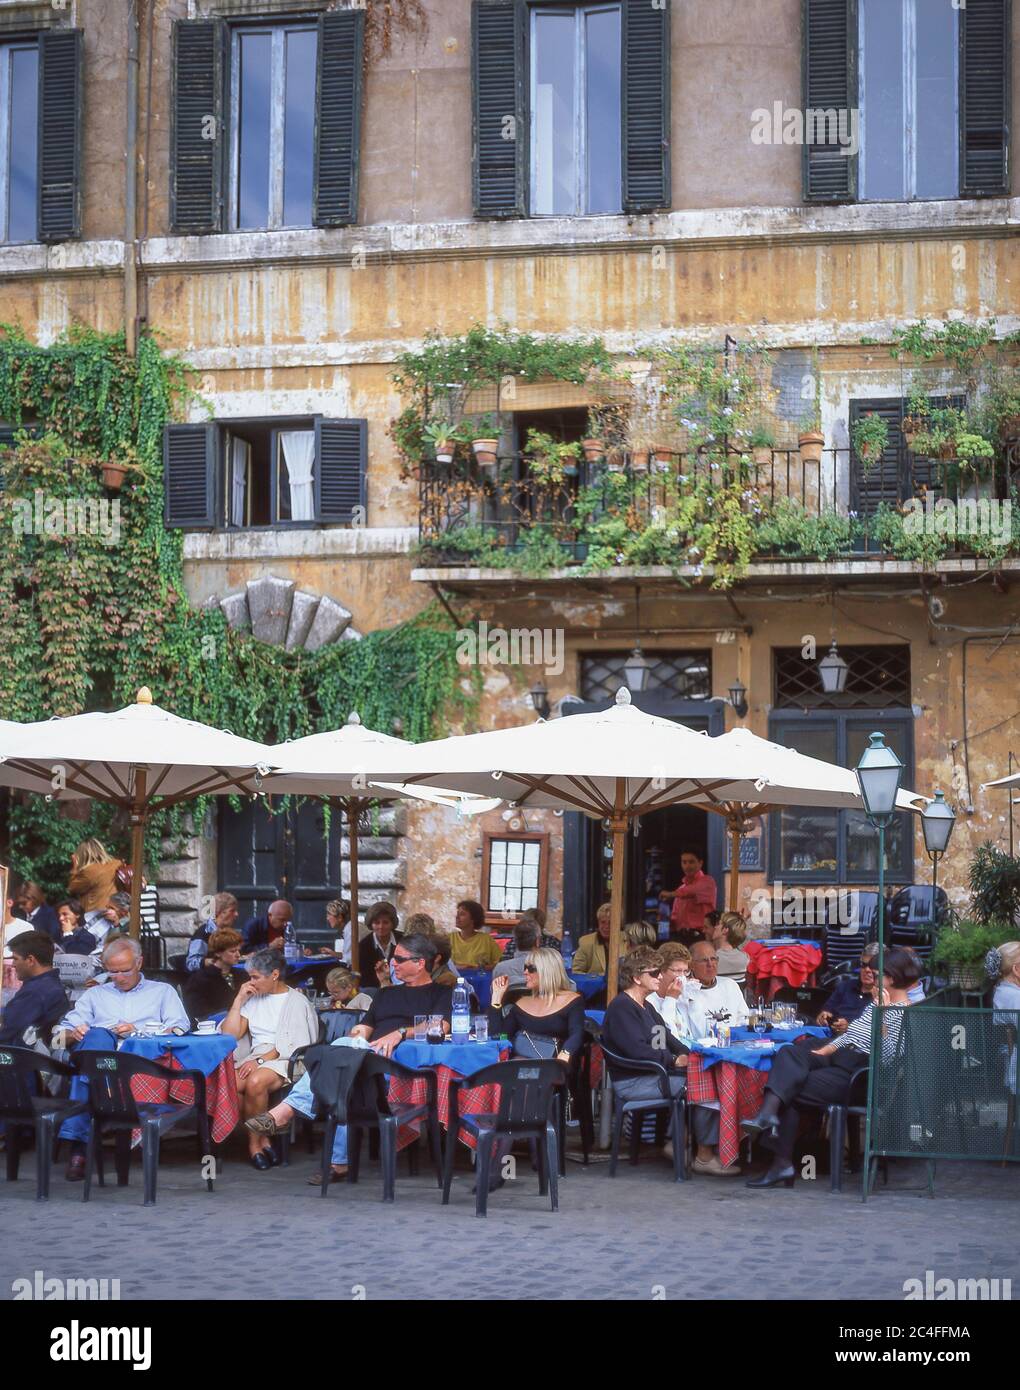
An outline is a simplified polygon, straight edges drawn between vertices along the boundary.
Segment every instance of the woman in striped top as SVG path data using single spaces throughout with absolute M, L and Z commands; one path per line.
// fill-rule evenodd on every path
M 798 1103 L 838 1104 L 847 1100 L 853 1073 L 868 1063 L 872 1042 L 873 1017 L 876 1004 L 899 1006 L 884 1014 L 881 1041 L 882 1063 L 889 1063 L 897 1052 L 903 1009 L 911 1004 L 907 992 L 916 979 L 916 965 L 909 952 L 895 947 L 885 952 L 881 994 L 875 986 L 874 1000 L 844 1033 L 818 1049 L 802 1043 L 784 1047 L 774 1058 L 761 1111 L 754 1118 L 742 1121 L 742 1128 L 751 1135 L 762 1134 L 775 1155 L 767 1173 L 747 1183 L 748 1187 L 763 1188 L 779 1185 L 794 1186 L 793 1149 L 799 1125 Z

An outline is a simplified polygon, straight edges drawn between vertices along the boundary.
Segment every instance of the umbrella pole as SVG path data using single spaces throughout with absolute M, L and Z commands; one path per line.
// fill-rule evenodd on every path
M 613 859 L 611 901 L 611 925 L 607 965 L 607 1003 L 616 996 L 618 984 L 618 968 L 624 909 L 625 865 L 626 842 L 629 823 L 624 811 L 625 786 L 623 779 L 617 779 L 615 813 L 611 823 L 613 838 Z
M 351 959 L 349 963 L 352 971 L 357 972 L 359 967 L 359 931 L 358 856 L 358 824 L 361 806 L 360 799 L 353 797 L 347 800 L 346 805 L 349 845 L 351 932 Z
M 129 927 L 131 937 L 137 941 L 140 936 L 140 901 L 142 889 L 144 834 L 146 817 L 145 806 L 146 771 L 137 769 L 135 775 L 134 799 L 131 810 L 132 834 L 132 868 L 131 901 Z
M 739 887 L 741 828 L 739 823 L 731 823 L 730 829 L 731 839 L 731 866 L 729 878 L 729 900 L 728 907 L 730 912 L 737 912 L 739 908 Z

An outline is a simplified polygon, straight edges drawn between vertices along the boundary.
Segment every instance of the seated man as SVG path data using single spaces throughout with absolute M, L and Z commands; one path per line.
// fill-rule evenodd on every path
M 873 992 L 876 982 L 876 964 L 878 945 L 876 941 L 865 946 L 860 959 L 858 975 L 842 975 L 817 1017 L 817 1023 L 822 1026 L 829 1026 L 836 1035 L 845 1033 L 849 1024 L 857 1020 L 873 1001 Z
M 336 1039 L 332 1046 L 348 1045 L 351 1039 L 364 1039 L 377 1053 L 388 1057 L 413 1028 L 415 1017 L 441 1015 L 448 1033 L 452 1010 L 452 989 L 432 983 L 432 970 L 435 959 L 435 944 L 426 937 L 418 934 L 403 937 L 396 944 L 393 961 L 400 984 L 380 991 L 360 1024 L 353 1028 L 348 1038 Z M 314 1119 L 315 1107 L 310 1078 L 306 1075 L 295 1084 L 286 1101 L 245 1121 L 246 1127 L 256 1134 L 272 1136 L 287 1128 L 296 1111 Z M 347 1174 L 347 1129 L 341 1126 L 337 1131 L 333 1149 L 331 1181 L 340 1181 Z M 321 1184 L 321 1175 L 315 1173 L 307 1180 L 311 1186 Z
M 282 947 L 285 929 L 288 922 L 292 921 L 293 913 L 291 905 L 286 900 L 275 900 L 269 906 L 264 916 L 248 918 L 242 929 L 242 956 L 246 957 L 258 950 L 276 946 Z
M 59 940 L 60 926 L 56 911 L 47 901 L 46 897 L 38 883 L 28 880 L 24 885 L 21 895 L 21 905 L 26 915 L 26 920 L 34 930 L 48 933 L 55 941 Z
M 237 899 L 232 893 L 219 893 L 214 896 L 211 906 L 211 915 L 193 932 L 188 948 L 184 967 L 190 972 L 199 970 L 209 948 L 208 942 L 215 932 L 233 929 L 239 914 Z
M 53 967 L 54 943 L 48 932 L 29 930 L 14 937 L 9 944 L 14 970 L 22 987 L 14 994 L 3 1013 L 3 1019 L 0 1025 L 0 1043 L 33 1046 L 39 1036 L 49 1037 L 50 1031 L 67 1009 L 67 996 L 58 974 Z
M 538 947 L 528 947 L 525 951 L 533 949 L 554 949 L 562 954 L 563 948 L 563 943 L 561 939 L 545 931 L 547 918 L 545 911 L 536 907 L 523 910 L 519 919 L 519 924 L 529 921 L 537 925 L 540 936 L 540 941 Z M 504 948 L 503 953 L 504 960 L 509 960 L 521 953 L 513 935 Z
M 176 1029 L 188 1033 L 190 1022 L 183 1003 L 171 985 L 145 979 L 142 973 L 142 949 L 133 938 L 120 937 L 104 946 L 101 962 L 110 980 L 86 990 L 60 1022 L 57 1029 L 58 1046 L 61 1032 L 65 1033 L 69 1043 L 73 1041 L 90 1050 L 113 1051 L 119 1040 L 137 1031 L 140 1026 L 157 1027 L 166 1032 Z M 84 1116 L 76 1116 L 64 1122 L 59 1137 L 73 1141 L 66 1176 L 69 1181 L 83 1180 L 85 1167 L 84 1143 L 87 1133 L 87 1122 Z
M 607 975 L 607 951 L 611 928 L 611 904 L 605 903 L 598 908 L 596 916 L 596 931 L 581 936 L 572 960 L 571 971 L 576 974 L 584 974 Z
M 511 988 L 530 988 L 530 982 L 525 974 L 525 962 L 529 952 L 540 949 L 543 935 L 537 920 L 527 917 L 522 917 L 514 928 L 514 935 L 512 943 L 513 954 L 494 967 L 493 980 L 502 976 L 507 977 Z
M 711 943 L 704 941 L 695 943 L 691 948 L 691 972 L 701 987 L 692 994 L 689 1006 L 691 1022 L 697 1037 L 704 1037 L 708 1031 L 708 1025 L 714 1016 L 728 1016 L 724 1019 L 733 1027 L 745 1025 L 748 1019 L 748 1009 L 741 990 L 735 981 L 718 977 L 718 953 Z

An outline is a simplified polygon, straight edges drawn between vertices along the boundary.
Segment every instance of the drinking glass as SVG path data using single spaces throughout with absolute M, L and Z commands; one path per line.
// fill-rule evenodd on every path
M 766 1016 L 766 1012 L 763 1008 L 755 1011 L 754 1016 L 753 1031 L 759 1039 L 762 1038 L 768 1026 L 768 1021 Z
M 480 1015 L 474 1019 L 474 1038 L 476 1042 L 483 1043 L 487 1042 L 488 1038 L 488 1017 Z
M 430 1016 L 424 1015 L 416 1015 L 414 1018 L 414 1025 L 413 1029 L 415 1041 L 422 1042 L 426 1042 L 429 1028 Z

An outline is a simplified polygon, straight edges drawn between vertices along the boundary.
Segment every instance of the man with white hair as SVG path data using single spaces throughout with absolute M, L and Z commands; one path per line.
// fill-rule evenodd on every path
M 118 1041 L 143 1028 L 158 1028 L 161 1032 L 190 1031 L 190 1020 L 180 998 L 171 985 L 145 979 L 142 973 L 142 952 L 137 940 L 120 936 L 102 950 L 102 965 L 108 976 L 108 981 L 85 991 L 57 1026 L 56 1038 L 64 1029 L 68 1045 L 75 1041 L 85 1050 L 115 1051 Z M 69 1181 L 83 1180 L 85 1166 L 84 1143 L 87 1136 L 87 1122 L 84 1116 L 76 1116 L 64 1122 L 59 1137 L 73 1141 L 66 1176 Z

